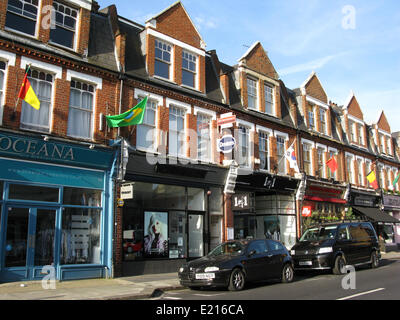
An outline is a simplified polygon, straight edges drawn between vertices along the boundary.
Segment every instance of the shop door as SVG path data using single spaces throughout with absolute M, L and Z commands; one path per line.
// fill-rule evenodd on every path
M 17 207 L 8 206 L 5 211 L 5 237 L 3 240 L 3 248 L 2 266 L 0 274 L 0 280 L 5 281 L 12 281 L 31 280 L 43 278 L 44 274 L 42 272 L 43 267 L 50 265 L 55 266 L 55 238 L 56 210 L 47 208 Z
M 198 214 L 189 214 L 188 218 L 189 218 L 188 228 L 189 246 L 189 258 L 196 258 L 204 256 L 204 241 L 203 237 L 204 221 L 204 215 Z

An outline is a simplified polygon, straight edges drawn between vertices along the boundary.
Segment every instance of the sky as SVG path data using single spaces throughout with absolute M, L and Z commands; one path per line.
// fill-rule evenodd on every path
M 377 122 L 383 109 L 393 132 L 400 131 L 400 0 L 337 0 L 333 1 L 315 0 L 180 0 L 207 45 L 206 50 L 216 50 L 219 60 L 229 65 L 236 65 L 238 60 L 255 42 L 260 41 L 280 77 L 288 88 L 292 89 L 300 87 L 310 74 L 315 70 L 330 100 L 340 105 L 344 104 L 353 91 L 362 109 L 365 121 L 370 124 Z M 115 3 L 119 15 L 143 25 L 145 21 L 172 5 L 176 0 L 97 0 L 102 9 Z

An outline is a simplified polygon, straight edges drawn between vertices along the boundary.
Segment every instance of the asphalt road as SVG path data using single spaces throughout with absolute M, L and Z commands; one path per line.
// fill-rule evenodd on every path
M 286 285 L 276 281 L 271 281 L 253 284 L 248 284 L 243 291 L 237 292 L 232 292 L 222 289 L 212 289 L 192 290 L 188 289 L 165 292 L 160 296 L 151 300 L 177 301 L 184 300 L 200 300 L 204 301 L 211 300 L 217 301 L 222 300 L 238 301 L 239 300 L 400 300 L 400 260 L 382 260 L 379 268 L 375 269 L 370 269 L 366 267 L 356 269 L 355 273 L 341 276 L 337 276 L 327 272 L 304 273 L 295 276 L 294 282 Z M 352 274 L 356 277 L 351 278 Z

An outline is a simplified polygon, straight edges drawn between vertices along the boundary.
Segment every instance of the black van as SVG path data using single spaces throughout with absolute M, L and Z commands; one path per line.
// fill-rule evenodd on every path
M 357 266 L 365 264 L 370 264 L 371 268 L 375 268 L 379 266 L 379 261 L 381 257 L 380 252 L 378 239 L 375 230 L 370 222 L 338 222 L 318 225 L 307 229 L 298 242 L 292 248 L 290 252 L 293 258 L 295 270 L 315 270 L 332 269 L 334 274 L 341 274 L 346 273 L 345 269 L 345 265 L 350 265 Z

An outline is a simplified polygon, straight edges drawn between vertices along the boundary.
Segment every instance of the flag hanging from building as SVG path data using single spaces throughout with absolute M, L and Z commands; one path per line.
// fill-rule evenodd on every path
M 19 92 L 18 98 L 22 99 L 23 100 L 34 108 L 38 110 L 40 109 L 40 102 L 35 93 L 28 79 L 27 74 L 28 69 L 25 74 L 22 85 Z
M 337 163 L 334 157 L 332 156 L 326 163 L 327 167 L 328 166 L 332 173 L 335 173 L 337 171 L 338 167 Z
M 109 127 L 124 127 L 128 126 L 141 124 L 143 121 L 146 106 L 148 98 L 147 96 L 146 98 L 139 102 L 136 106 L 122 114 L 118 115 L 110 116 L 106 116 L 107 123 Z
M 398 182 L 400 177 L 400 173 L 399 173 L 393 182 L 393 189 L 396 190 L 396 187 L 395 187 Z
M 294 141 L 291 146 L 285 151 L 285 156 L 287 160 L 288 160 L 290 164 L 290 168 L 293 168 L 297 173 L 301 173 L 300 172 L 297 162 L 297 159 L 295 154 L 294 145 Z
M 367 180 L 368 180 L 370 184 L 375 190 L 379 188 L 375 173 L 376 172 L 372 171 L 367 175 Z

